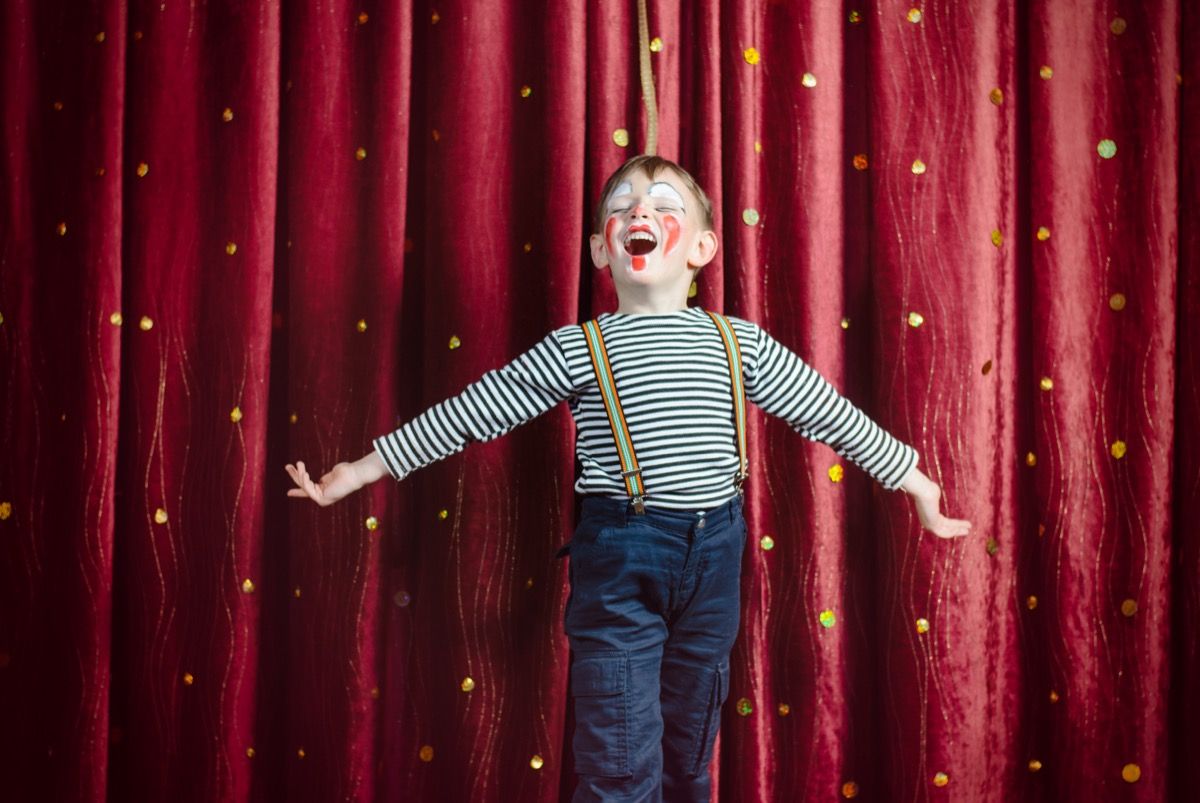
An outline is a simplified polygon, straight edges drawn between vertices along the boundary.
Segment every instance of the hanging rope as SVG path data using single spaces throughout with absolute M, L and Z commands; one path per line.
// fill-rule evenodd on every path
M 648 155 L 656 155 L 658 132 L 657 99 L 650 56 L 648 20 L 646 0 L 637 0 L 639 68 L 643 100 L 646 108 L 647 118 L 646 144 L 644 152 Z

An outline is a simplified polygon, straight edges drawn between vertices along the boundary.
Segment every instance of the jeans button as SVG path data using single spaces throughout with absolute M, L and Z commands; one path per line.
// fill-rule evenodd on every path
M 702 516 L 698 521 L 696 525 L 697 529 L 702 529 L 705 525 L 705 520 Z

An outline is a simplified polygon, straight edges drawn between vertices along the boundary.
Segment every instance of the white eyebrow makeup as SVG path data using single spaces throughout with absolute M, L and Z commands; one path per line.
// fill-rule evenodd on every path
M 655 182 L 649 188 L 648 193 L 651 197 L 664 198 L 676 202 L 681 210 L 685 209 L 684 199 L 680 193 L 670 184 L 663 182 Z
M 612 204 L 613 199 L 632 193 L 632 186 L 630 181 L 626 180 L 617 185 L 609 196 L 609 205 Z

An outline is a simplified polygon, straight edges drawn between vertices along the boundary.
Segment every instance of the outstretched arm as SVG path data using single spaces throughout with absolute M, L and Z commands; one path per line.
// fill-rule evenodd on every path
M 827 444 L 862 468 L 889 491 L 900 487 L 912 497 L 922 526 L 940 537 L 947 538 L 968 534 L 970 522 L 948 518 L 940 512 L 940 487 L 917 468 L 918 456 L 913 448 L 895 438 L 837 392 L 829 382 L 797 355 L 759 327 L 751 325 L 755 336 L 753 358 L 747 362 L 747 395 L 767 413 L 781 417 L 805 437 Z
M 373 452 L 352 463 L 340 462 L 314 484 L 302 462 L 284 466 L 298 487 L 288 490 L 289 497 L 309 497 L 324 507 L 387 475 L 399 480 L 416 470 L 464 449 L 470 443 L 494 439 L 543 413 L 575 391 L 556 331 L 551 332 L 542 341 L 507 365 L 488 372 L 457 395 L 430 408 L 398 429 L 373 439 Z
M 894 437 L 844 397 L 818 372 L 797 355 L 756 325 L 748 323 L 752 333 L 752 348 L 744 361 L 747 397 L 765 412 L 783 419 L 795 430 L 808 439 L 826 444 L 861 468 L 887 490 L 896 490 L 915 468 L 919 456 L 914 448 Z

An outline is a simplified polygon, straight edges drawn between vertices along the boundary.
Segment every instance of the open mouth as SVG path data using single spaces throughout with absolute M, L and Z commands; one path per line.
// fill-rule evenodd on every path
M 657 241 L 651 232 L 644 230 L 636 230 L 629 233 L 624 242 L 624 248 L 631 256 L 643 256 L 654 250 L 657 245 Z

